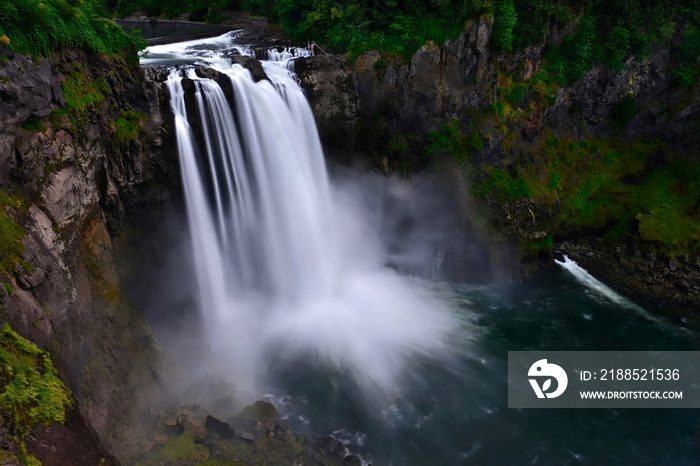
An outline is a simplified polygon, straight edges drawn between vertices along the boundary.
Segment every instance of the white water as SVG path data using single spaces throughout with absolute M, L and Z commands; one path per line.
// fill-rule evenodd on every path
M 179 153 L 199 289 L 201 310 L 212 354 L 221 369 L 243 386 L 251 387 L 265 376 L 266 361 L 271 357 L 305 357 L 351 371 L 360 382 L 392 391 L 406 363 L 417 354 L 433 354 L 443 348 L 443 338 L 451 326 L 445 308 L 427 292 L 420 281 L 403 278 L 384 266 L 386 255 L 375 233 L 365 224 L 360 207 L 348 196 L 338 196 L 330 185 L 313 116 L 293 73 L 293 59 L 283 53 L 271 56 L 282 61 L 263 63 L 270 80 L 254 83 L 248 71 L 213 52 L 198 53 L 211 41 L 221 50 L 230 50 L 230 35 L 210 41 L 198 41 L 151 48 L 150 60 L 172 59 L 184 55 L 188 62 L 205 63 L 230 77 L 234 90 L 235 114 L 216 81 L 199 78 L 193 70 L 172 70 L 168 82 L 175 116 Z M 204 130 L 202 147 L 197 146 L 188 119 L 182 83 L 183 73 L 196 84 L 196 102 Z
M 595 293 L 620 306 L 637 312 L 646 316 L 648 313 L 642 308 L 627 298 L 618 293 L 592 276 L 590 273 L 581 267 L 574 261 L 564 255 L 564 262 L 555 259 L 555 262 L 568 272 L 572 274 L 575 279 L 590 289 Z

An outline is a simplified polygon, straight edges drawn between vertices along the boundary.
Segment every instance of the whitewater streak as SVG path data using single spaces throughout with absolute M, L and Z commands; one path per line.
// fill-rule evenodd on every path
M 418 281 L 402 277 L 385 267 L 386 255 L 377 236 L 368 226 L 357 203 L 334 192 L 330 184 L 313 116 L 293 71 L 293 59 L 300 51 L 268 55 L 277 61 L 262 62 L 271 81 L 254 82 L 248 70 L 214 54 L 202 63 L 226 75 L 234 88 L 234 105 L 229 104 L 218 82 L 198 76 L 194 68 L 173 68 L 167 81 L 175 117 L 177 140 L 199 288 L 201 310 L 212 353 L 239 384 L 251 387 L 265 376 L 266 362 L 272 357 L 305 358 L 351 372 L 361 382 L 393 390 L 406 363 L 417 354 L 432 354 L 444 348 L 444 337 L 451 327 L 447 311 Z M 189 79 L 195 86 L 195 98 L 204 140 L 198 144 L 189 123 L 182 80 Z M 156 50 L 161 56 L 202 49 L 201 44 L 188 43 L 177 50 Z

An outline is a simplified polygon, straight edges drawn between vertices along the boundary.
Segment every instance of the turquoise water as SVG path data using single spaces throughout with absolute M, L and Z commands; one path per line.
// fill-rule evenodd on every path
M 557 267 L 537 284 L 501 286 L 434 285 L 435 292 L 453 304 L 453 315 L 459 330 L 450 342 L 451 354 L 438 360 L 415 360 L 401 385 L 392 396 L 369 395 L 353 384 L 352 377 L 308 365 L 308 361 L 279 368 L 279 377 L 272 383 L 276 397 L 291 426 L 311 434 L 327 435 L 335 431 L 335 437 L 346 442 L 350 451 L 378 464 L 407 465 L 443 465 L 462 464 L 495 465 L 609 465 L 700 465 L 700 410 L 664 409 L 507 409 L 507 351 L 524 350 L 698 350 L 698 330 L 662 317 L 654 308 L 618 304 L 572 278 L 569 273 Z

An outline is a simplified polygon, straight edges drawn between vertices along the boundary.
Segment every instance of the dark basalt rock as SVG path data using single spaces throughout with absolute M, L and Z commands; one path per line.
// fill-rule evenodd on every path
M 229 424 L 223 421 L 222 421 L 211 415 L 207 415 L 205 423 L 205 427 L 207 431 L 211 434 L 215 434 L 218 438 L 222 439 L 226 439 L 235 436 L 235 429 Z
M 250 71 L 253 79 L 256 83 L 262 80 L 269 80 L 269 78 L 266 74 L 260 61 L 254 58 L 246 56 L 235 56 L 231 58 L 233 64 L 238 64 L 242 66 Z

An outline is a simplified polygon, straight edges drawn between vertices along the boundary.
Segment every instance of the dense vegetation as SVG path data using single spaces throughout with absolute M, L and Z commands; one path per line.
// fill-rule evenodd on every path
M 72 395 L 60 379 L 48 353 L 41 350 L 31 342 L 21 337 L 5 324 L 0 333 L 0 385 L 3 389 L 0 393 L 0 403 L 3 413 L 3 423 L 8 431 L 16 433 L 19 444 L 18 460 L 27 465 L 37 465 L 42 464 L 26 452 L 25 439 L 34 425 L 40 423 L 46 425 L 54 423 L 64 423 L 65 411 L 73 405 Z
M 243 9 L 265 16 L 282 27 L 287 34 L 298 40 L 311 40 L 329 45 L 336 51 L 348 52 L 353 57 L 366 50 L 373 49 L 408 56 L 429 39 L 442 43 L 449 37 L 456 37 L 468 21 L 484 15 L 494 20 L 492 47 L 501 50 L 520 49 L 542 41 L 552 32 L 572 23 L 572 33 L 564 37 L 560 46 L 550 45 L 547 51 L 549 69 L 558 82 L 564 84 L 575 81 L 597 61 L 614 68 L 621 68 L 628 57 L 648 55 L 656 43 L 672 42 L 675 66 L 673 71 L 678 83 L 691 85 L 698 75 L 697 57 L 700 52 L 700 0 L 682 0 L 671 2 L 663 0 L 391 0 L 382 2 L 374 0 L 219 0 L 212 2 L 201 0 L 175 0 L 165 3 L 148 0 L 103 0 L 108 9 L 122 16 L 137 11 L 145 11 L 148 15 L 172 17 L 181 13 L 190 13 L 192 20 L 220 21 L 224 10 Z
M 37 56 L 49 54 L 52 50 L 63 47 L 87 48 L 100 53 L 114 53 L 124 49 L 132 49 L 141 45 L 138 40 L 124 33 L 121 27 L 106 17 L 107 13 L 95 0 L 0 0 L 0 47 L 4 46 L 18 52 Z

